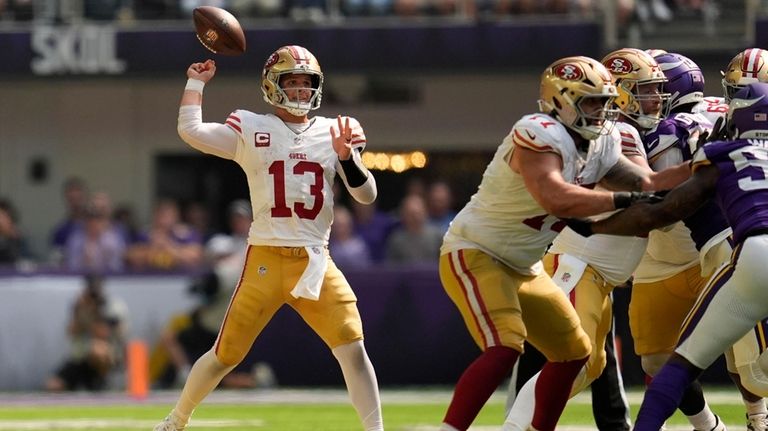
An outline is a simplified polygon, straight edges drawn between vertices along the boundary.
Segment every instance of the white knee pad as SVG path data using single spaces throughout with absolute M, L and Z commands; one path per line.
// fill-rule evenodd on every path
M 664 353 L 660 353 L 656 354 L 644 355 L 641 358 L 641 365 L 646 374 L 651 376 L 655 376 L 670 356 L 670 354 Z
M 763 397 L 768 396 L 768 351 L 760 352 L 760 345 L 752 332 L 749 332 L 732 346 L 729 350 L 732 354 L 732 360 L 739 376 L 742 385 L 749 391 L 756 395 Z M 731 363 L 728 364 L 729 371 L 731 371 Z
M 751 363 L 737 368 L 742 386 L 752 393 L 761 397 L 768 397 L 768 375 L 759 363 Z

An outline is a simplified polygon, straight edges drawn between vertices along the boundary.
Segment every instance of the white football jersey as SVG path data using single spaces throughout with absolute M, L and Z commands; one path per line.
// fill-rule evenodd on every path
M 234 159 L 242 168 L 246 175 L 249 186 L 254 219 L 249 232 L 249 244 L 256 245 L 291 246 L 316 246 L 327 245 L 333 216 L 333 187 L 338 157 L 333 148 L 329 131 L 331 126 L 336 125 L 338 120 L 321 117 L 311 118 L 309 127 L 301 133 L 295 133 L 277 117 L 271 114 L 257 114 L 243 110 L 237 110 L 230 115 L 225 123 L 239 134 L 238 146 Z M 365 146 L 365 136 L 358 122 L 350 117 L 350 124 L 353 130 L 353 147 L 360 148 Z
M 644 254 L 648 240 L 644 238 L 596 234 L 586 238 L 576 233 L 569 228 L 565 228 L 555 239 L 549 252 L 559 254 L 569 254 L 588 264 L 596 271 L 609 283 L 614 286 L 622 284 L 630 278 Z M 621 152 L 627 156 L 635 156 L 646 157 L 642 141 L 638 131 L 628 123 L 619 122 L 615 124 L 621 138 Z M 611 212 L 595 218 L 602 218 L 614 213 Z
M 563 159 L 562 177 L 571 184 L 590 185 L 597 183 L 618 160 L 620 153 L 620 139 L 618 131 L 614 128 L 611 134 L 600 137 L 592 142 L 587 153 L 578 151 L 565 126 L 546 114 L 533 114 L 525 116 L 514 125 L 511 132 L 502 142 L 484 173 L 480 186 L 469 202 L 457 215 L 445 236 L 440 253 L 444 254 L 466 248 L 480 249 L 493 256 L 519 273 L 532 275 L 540 273 L 542 266 L 540 260 L 546 249 L 564 225 L 558 218 L 547 214 L 528 191 L 521 176 L 510 168 L 509 161 L 515 148 L 519 146 L 535 151 L 556 153 Z
M 691 113 L 702 115 L 709 120 L 710 123 L 714 125 L 718 118 L 725 117 L 728 111 L 729 106 L 722 97 L 705 97 L 702 101 L 697 104 L 691 109 Z
M 646 150 L 639 132 L 635 127 L 625 122 L 615 122 L 615 128 L 619 133 L 621 140 L 621 151 L 626 157 L 635 156 L 639 156 L 647 159 Z

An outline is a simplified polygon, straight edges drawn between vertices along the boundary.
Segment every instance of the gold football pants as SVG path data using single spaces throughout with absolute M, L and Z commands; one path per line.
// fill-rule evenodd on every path
M 440 256 L 440 279 L 446 292 L 458 308 L 473 339 L 483 351 L 492 346 L 507 346 L 523 352 L 523 343 L 526 339 L 551 361 L 560 362 L 585 358 L 590 352 L 589 338 L 579 324 L 579 319 L 568 299 L 545 272 L 535 276 L 521 275 L 482 251 L 475 249 L 464 249 Z
M 290 305 L 330 348 L 363 339 L 362 323 L 356 304 L 357 299 L 347 281 L 324 250 L 329 261 L 318 301 L 293 297 L 290 293 L 297 283 L 308 263 L 308 258 L 304 247 L 248 246 L 246 261 L 241 279 L 233 294 L 214 347 L 217 358 L 226 366 L 235 365 L 242 361 L 257 337 L 278 309 L 284 304 Z

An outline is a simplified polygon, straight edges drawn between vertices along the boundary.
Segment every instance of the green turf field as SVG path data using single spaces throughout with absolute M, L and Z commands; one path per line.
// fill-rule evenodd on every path
M 302 391 L 300 396 L 270 396 L 262 400 L 246 397 L 238 402 L 236 393 L 227 397 L 215 396 L 198 408 L 188 431 L 238 431 L 253 430 L 298 431 L 302 430 L 325 431 L 359 431 L 360 427 L 353 408 L 344 401 L 342 391 L 328 392 Z M 36 404 L 34 396 L 29 396 L 21 402 L 13 399 L 13 394 L 4 394 L 0 401 L 0 431 L 47 430 L 103 430 L 122 431 L 151 430 L 155 423 L 169 412 L 175 392 L 160 399 L 111 401 L 96 397 L 42 399 Z M 382 391 L 385 427 L 392 431 L 436 431 L 451 395 L 449 391 L 421 391 L 396 392 Z M 712 395 L 712 407 L 732 429 L 744 429 L 743 410 L 738 398 L 729 387 L 721 391 L 709 391 Z M 588 396 L 581 395 L 569 404 L 558 428 L 565 430 L 585 430 L 594 429 Z M 504 394 L 497 392 L 481 413 L 472 430 L 498 430 L 502 421 Z M 629 397 L 635 414 L 641 394 L 631 391 Z M 685 419 L 676 415 L 668 424 L 685 424 Z M 670 429 L 691 429 L 671 425 Z

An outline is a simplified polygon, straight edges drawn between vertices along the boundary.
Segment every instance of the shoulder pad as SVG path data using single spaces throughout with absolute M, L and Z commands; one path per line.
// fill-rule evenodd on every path
M 550 152 L 561 153 L 563 145 L 572 140 L 562 124 L 553 118 L 545 114 L 534 114 L 525 116 L 514 125 L 512 130 L 513 140 L 515 145 L 539 152 Z

